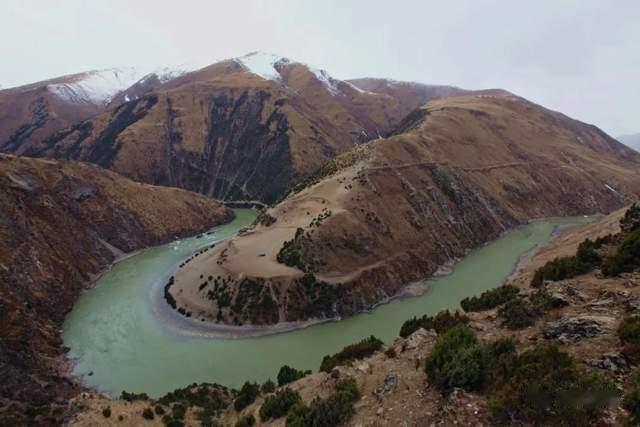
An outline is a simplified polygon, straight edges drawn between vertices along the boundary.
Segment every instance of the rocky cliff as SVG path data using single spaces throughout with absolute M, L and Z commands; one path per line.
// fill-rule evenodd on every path
M 0 281 L 2 288 L 0 295 L 0 374 L 0 425 L 58 425 L 68 398 L 80 389 L 65 373 L 62 343 L 59 328 L 65 314 L 70 310 L 83 288 L 119 255 L 181 236 L 192 234 L 232 219 L 233 213 L 214 200 L 182 190 L 157 187 L 137 183 L 93 165 L 75 162 L 42 160 L 0 155 Z

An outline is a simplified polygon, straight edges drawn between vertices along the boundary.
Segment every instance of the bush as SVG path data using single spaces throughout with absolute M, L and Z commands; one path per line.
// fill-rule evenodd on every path
M 172 417 L 176 420 L 180 420 L 184 419 L 187 410 L 185 406 L 184 405 L 179 403 L 175 403 L 172 407 Z
M 326 355 L 321 362 L 320 371 L 329 372 L 335 367 L 340 365 L 344 365 L 353 361 L 356 360 L 362 359 L 371 355 L 382 347 L 383 342 L 374 336 L 371 336 L 359 342 L 345 347 L 339 352 L 333 355 Z
M 617 334 L 623 344 L 640 344 L 640 318 L 634 317 L 628 317 L 623 319 L 619 326 L 617 330 Z
M 303 271 L 306 271 L 306 265 L 300 240 L 304 233 L 303 228 L 298 228 L 293 239 L 284 242 L 282 247 L 277 254 L 277 261 L 282 264 L 289 266 L 298 268 Z
M 290 383 L 304 377 L 305 375 L 310 374 L 310 371 L 305 371 L 297 370 L 287 365 L 281 367 L 277 376 L 278 386 L 282 386 Z
M 430 382 L 439 388 L 442 393 L 446 395 L 456 387 L 462 388 L 468 391 L 477 390 L 486 382 L 489 366 L 489 360 L 487 352 L 481 346 L 472 330 L 467 325 L 457 325 L 450 329 L 438 338 L 434 347 L 426 362 L 426 372 Z
M 108 418 L 111 416 L 111 408 L 108 406 L 102 410 L 102 413 L 103 417 Z
M 287 414 L 290 408 L 301 401 L 300 395 L 295 391 L 294 391 L 289 388 L 285 388 L 272 395 L 266 397 L 260 409 L 260 419 L 264 422 L 271 418 L 279 418 Z
M 640 370 L 636 370 L 631 377 L 630 383 L 626 390 L 623 401 L 623 407 L 630 413 L 630 425 L 640 425 Z
M 130 393 L 126 391 L 123 390 L 121 394 L 121 399 L 122 399 L 129 402 L 141 400 L 149 400 L 149 396 L 145 393 Z
M 558 307 L 557 301 L 543 291 L 538 291 L 528 297 L 518 297 L 509 301 L 502 307 L 498 310 L 498 315 L 504 319 L 503 325 L 512 330 L 521 329 L 533 325 L 537 319 L 544 315 L 549 309 Z
M 399 335 L 404 338 L 405 338 L 421 328 L 427 329 L 434 329 L 439 335 L 454 326 L 462 324 L 466 324 L 469 322 L 469 318 L 456 310 L 452 315 L 447 309 L 436 314 L 436 316 L 432 317 L 425 315 L 420 318 L 414 317 L 404 322 L 401 328 Z
M 567 354 L 562 352 L 554 345 L 542 345 L 514 357 L 504 373 L 493 378 L 494 397 L 490 402 L 491 411 L 495 422 L 509 424 L 560 425 L 592 425 L 601 415 L 603 410 L 616 394 L 615 384 L 596 375 L 586 373 L 578 368 L 574 360 Z
M 251 427 L 255 424 L 256 420 L 254 416 L 255 415 L 250 414 L 246 415 L 239 418 L 235 425 L 235 427 Z
M 354 412 L 353 405 L 360 397 L 360 393 L 358 389 L 357 384 L 352 378 L 337 382 L 335 392 L 325 400 L 317 399 L 312 402 L 310 408 L 302 403 L 299 403 L 291 407 L 287 415 L 286 427 L 306 427 L 337 426 L 346 424 L 352 416 Z
M 463 299 L 460 304 L 463 310 L 467 312 L 474 312 L 488 310 L 492 309 L 514 298 L 518 295 L 519 291 L 517 287 L 510 285 L 504 285 L 497 288 L 483 292 L 480 296 Z
M 238 395 L 234 401 L 234 408 L 238 411 L 240 411 L 248 406 L 254 402 L 258 396 L 260 392 L 260 386 L 256 383 L 251 383 L 247 381 L 242 387 Z
M 159 405 L 156 405 L 154 409 L 156 415 L 164 415 L 165 413 L 165 411 L 163 407 Z
M 270 379 L 268 379 L 261 387 L 261 391 L 264 395 L 265 394 L 271 393 L 275 391 L 276 387 L 275 383 Z
M 150 408 L 146 408 L 143 410 L 142 417 L 148 420 L 152 420 L 155 418 L 153 410 Z
M 617 276 L 624 272 L 630 272 L 640 267 L 640 230 L 636 230 L 624 238 L 614 254 L 608 257 L 603 264 L 602 271 L 605 276 Z
M 600 239 L 596 242 L 587 239 L 579 245 L 575 256 L 560 257 L 548 262 L 543 266 L 537 269 L 531 282 L 531 286 L 538 287 L 546 280 L 554 281 L 563 280 L 587 273 L 601 264 L 602 259 L 596 250 L 607 241 L 604 239 Z

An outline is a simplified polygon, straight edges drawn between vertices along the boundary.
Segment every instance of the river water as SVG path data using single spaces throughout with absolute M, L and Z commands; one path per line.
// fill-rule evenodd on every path
M 231 223 L 214 229 L 214 234 L 185 239 L 143 251 L 118 263 L 98 280 L 95 287 L 83 294 L 65 320 L 63 327 L 64 342 L 70 349 L 69 357 L 75 361 L 74 371 L 88 386 L 117 395 L 123 390 L 146 393 L 157 396 L 194 382 L 214 382 L 238 388 L 245 380 L 264 382 L 268 377 L 274 379 L 280 367 L 285 364 L 301 369 L 318 370 L 322 357 L 372 334 L 391 343 L 405 320 L 415 315 L 434 314 L 441 310 L 458 308 L 460 300 L 500 285 L 511 272 L 521 256 L 536 246 L 549 240 L 556 226 L 588 222 L 589 218 L 552 219 L 533 222 L 506 234 L 497 240 L 470 253 L 455 266 L 451 274 L 429 280 L 430 290 L 421 296 L 399 300 L 380 306 L 371 312 L 335 322 L 330 322 L 291 332 L 268 336 L 238 339 L 215 339 L 179 335 L 165 327 L 152 310 L 149 295 L 150 286 L 163 278 L 171 267 L 198 249 L 234 235 L 239 229 L 253 222 L 256 213 L 248 209 L 236 209 L 236 219 Z

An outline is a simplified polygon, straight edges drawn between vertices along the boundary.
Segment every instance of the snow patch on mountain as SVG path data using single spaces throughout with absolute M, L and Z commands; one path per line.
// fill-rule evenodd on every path
M 267 80 L 280 80 L 281 77 L 276 68 L 276 64 L 281 63 L 289 63 L 288 59 L 279 56 L 271 53 L 261 52 L 253 52 L 241 57 L 235 58 L 234 60 L 249 72 L 257 75 Z
M 98 105 L 105 105 L 109 103 L 116 94 L 128 88 L 138 81 L 145 74 L 134 68 L 121 68 L 88 72 L 74 81 L 65 83 L 49 84 L 47 89 L 62 99 L 74 103 L 88 103 Z
M 326 70 L 317 69 L 306 66 L 316 77 L 319 80 L 326 86 L 329 92 L 333 95 L 337 95 L 341 93 L 337 85 L 339 81 L 330 76 Z

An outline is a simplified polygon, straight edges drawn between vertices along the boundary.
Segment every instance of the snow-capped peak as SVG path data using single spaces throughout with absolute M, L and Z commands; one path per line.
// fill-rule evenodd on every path
M 146 74 L 135 68 L 119 68 L 88 72 L 76 79 L 67 83 L 62 83 L 50 84 L 47 86 L 49 90 L 61 98 L 69 102 L 78 103 L 89 103 L 97 105 L 105 105 L 109 103 L 116 94 L 128 88 L 138 81 Z
M 265 52 L 253 52 L 241 57 L 234 58 L 235 61 L 248 71 L 261 77 L 268 80 L 279 80 L 281 77 L 276 68 L 276 64 L 281 63 L 288 63 L 289 60 L 274 54 Z

